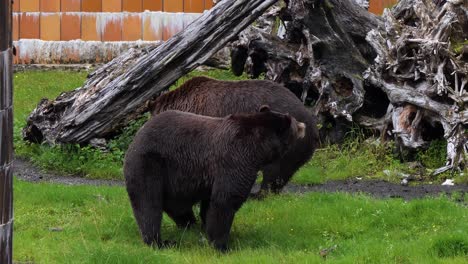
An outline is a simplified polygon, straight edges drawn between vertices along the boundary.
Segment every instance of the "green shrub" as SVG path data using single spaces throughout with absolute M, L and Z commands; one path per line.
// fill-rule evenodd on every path
M 426 167 L 434 169 L 439 168 L 445 165 L 446 160 L 447 146 L 447 142 L 444 140 L 435 140 L 430 143 L 429 147 L 425 150 L 421 150 L 417 152 L 416 159 L 419 161 Z

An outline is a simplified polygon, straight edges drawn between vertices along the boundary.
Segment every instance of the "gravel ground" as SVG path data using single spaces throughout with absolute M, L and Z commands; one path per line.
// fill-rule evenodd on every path
M 337 192 L 360 193 L 365 193 L 378 198 L 402 198 L 407 200 L 429 196 L 438 196 L 441 194 L 451 194 L 455 192 L 459 193 L 459 198 L 463 203 L 465 195 L 468 191 L 468 185 L 443 186 L 438 184 L 420 184 L 416 186 L 405 186 L 381 180 L 356 180 L 351 180 L 331 181 L 324 184 L 314 185 L 305 185 L 289 184 L 285 187 L 284 192 L 289 193 L 324 192 Z M 87 185 L 110 186 L 123 186 L 124 182 L 120 180 L 102 180 L 90 179 L 68 175 L 66 176 L 53 174 L 42 171 L 27 161 L 20 159 L 16 159 L 14 165 L 14 175 L 20 179 L 31 182 L 50 182 L 71 185 Z M 254 192 L 258 190 L 258 185 L 253 188 Z

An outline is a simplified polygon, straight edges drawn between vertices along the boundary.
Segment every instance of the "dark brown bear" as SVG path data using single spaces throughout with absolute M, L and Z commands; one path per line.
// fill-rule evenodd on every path
M 291 116 L 271 111 L 265 105 L 258 113 L 230 115 L 224 118 L 213 118 L 180 111 L 167 111 L 151 118 L 137 133 L 126 154 L 124 166 L 124 172 L 127 190 L 136 220 L 145 243 L 161 247 L 169 243 L 161 240 L 160 229 L 163 210 L 180 228 L 195 223 L 195 217 L 192 210 L 194 204 L 201 202 L 200 216 L 209 240 L 218 250 L 226 250 L 230 230 L 234 215 L 247 198 L 254 183 L 259 169 L 276 159 L 280 158 L 297 139 L 304 137 L 306 129 L 304 124 L 298 122 Z
M 203 77 L 195 77 L 185 83 L 178 89 L 160 96 L 153 101 L 150 106 L 153 115 L 168 110 L 179 110 L 207 116 L 222 117 L 230 114 L 255 112 L 262 105 L 269 105 L 273 111 L 288 113 L 298 121 L 306 124 L 307 128 L 305 137 L 301 140 L 297 141 L 283 157 L 268 164 L 262 168 L 263 174 L 263 179 L 260 196 L 269 191 L 280 192 L 297 170 L 310 159 L 319 142 L 316 118 L 306 109 L 302 103 L 295 95 L 282 85 L 269 81 L 258 80 L 236 81 L 221 81 Z

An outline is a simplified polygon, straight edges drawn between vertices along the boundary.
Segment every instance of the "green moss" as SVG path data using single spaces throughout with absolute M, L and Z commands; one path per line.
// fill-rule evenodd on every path
M 451 45 L 452 51 L 456 54 L 461 54 L 462 50 L 465 45 L 468 45 L 468 40 L 465 39 L 464 41 L 456 42 L 452 42 Z

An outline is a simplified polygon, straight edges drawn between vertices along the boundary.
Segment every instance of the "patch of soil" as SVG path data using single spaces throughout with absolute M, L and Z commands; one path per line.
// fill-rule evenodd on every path
M 30 182 L 50 182 L 63 184 L 68 185 L 93 185 L 116 186 L 123 186 L 125 181 L 119 180 L 111 180 L 91 179 L 69 175 L 59 175 L 41 170 L 32 164 L 28 161 L 22 159 L 16 158 L 14 161 L 13 166 L 14 170 L 13 174 L 18 178 Z
M 393 183 L 382 180 L 367 180 L 347 179 L 349 180 L 330 181 L 323 184 L 315 185 L 289 185 L 287 192 L 301 193 L 308 192 L 336 192 L 359 193 L 364 193 L 379 198 L 402 198 L 406 200 L 421 198 L 429 196 L 435 197 L 443 194 L 450 195 L 456 191 L 459 195 L 459 200 L 463 202 L 466 193 L 468 193 L 468 185 L 463 185 L 445 186 L 438 184 L 420 184 L 413 186 L 404 186 L 400 184 Z
M 307 185 L 289 184 L 284 188 L 284 192 L 289 193 L 326 192 L 365 193 L 377 198 L 402 198 L 406 200 L 421 198 L 428 196 L 438 196 L 442 194 L 450 195 L 455 192 L 459 193 L 459 198 L 463 203 L 466 192 L 468 194 L 468 185 L 443 186 L 438 184 L 422 184 L 415 186 L 405 186 L 381 180 L 364 180 L 350 179 L 348 180 L 330 181 L 324 184 L 312 185 Z M 85 185 L 124 186 L 124 180 L 101 180 L 72 176 L 61 176 L 42 171 L 26 160 L 16 159 L 14 163 L 14 175 L 20 179 L 31 182 L 50 182 L 71 185 Z M 253 189 L 252 192 L 258 191 L 259 187 L 257 184 Z

